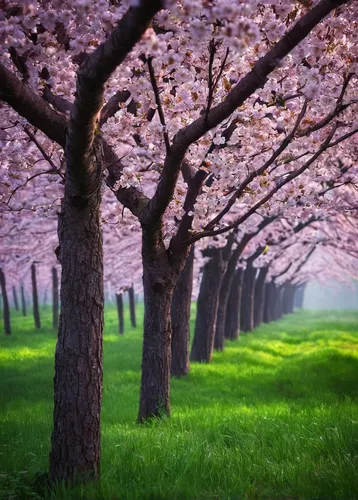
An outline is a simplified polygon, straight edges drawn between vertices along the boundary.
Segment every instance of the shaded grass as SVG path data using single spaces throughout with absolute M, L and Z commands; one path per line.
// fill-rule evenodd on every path
M 102 478 L 100 484 L 72 489 L 59 488 L 47 494 L 47 498 L 78 499 L 149 499 L 353 499 L 358 498 L 358 316 L 356 312 L 301 312 L 269 325 L 263 325 L 252 334 L 242 335 L 238 341 L 228 342 L 224 353 L 215 353 L 210 365 L 193 364 L 188 378 L 172 381 L 172 418 L 142 426 L 136 424 L 140 380 L 141 328 L 129 329 L 129 316 L 125 317 L 127 329 L 123 338 L 118 336 L 115 309 L 106 310 L 104 363 L 105 371 L 102 423 Z M 4 498 L 42 498 L 30 482 L 35 474 L 46 470 L 51 434 L 53 360 L 55 341 L 48 310 L 41 332 L 34 333 L 32 319 L 15 315 L 13 322 L 14 335 L 10 338 L 0 337 L 1 430 L 0 453 L 0 469 L 2 476 L 2 494 Z M 137 317 L 142 317 L 143 311 L 139 304 Z

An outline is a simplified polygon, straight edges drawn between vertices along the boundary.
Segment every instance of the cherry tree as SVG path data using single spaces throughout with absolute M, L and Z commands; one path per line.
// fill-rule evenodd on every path
M 52 1 L 44 4 L 6 2 L 0 26 L 3 41 L 0 68 L 0 96 L 11 128 L 5 128 L 4 169 L 15 168 L 6 158 L 12 147 L 21 150 L 23 132 L 31 139 L 31 149 L 19 163 L 35 163 L 40 158 L 50 165 L 46 176 L 57 175 L 57 183 L 65 182 L 59 218 L 59 245 L 57 253 L 62 266 L 61 291 L 61 317 L 56 355 L 54 428 L 50 464 L 52 478 L 68 480 L 80 475 L 99 476 L 99 431 L 102 385 L 103 271 L 100 208 L 103 178 L 121 204 L 137 218 L 142 234 L 143 280 L 145 306 L 144 335 L 139 421 L 170 412 L 169 392 L 171 323 L 170 314 L 173 293 L 190 251 L 190 245 L 202 238 L 223 234 L 242 225 L 272 198 L 282 204 L 276 193 L 289 200 L 292 191 L 303 190 L 297 179 L 329 151 L 338 153 L 342 143 L 356 132 L 352 79 L 356 73 L 357 21 L 353 2 L 322 0 L 313 5 L 253 2 L 233 4 L 226 1 L 135 1 L 127 8 L 126 2 L 99 1 L 92 7 L 85 1 L 65 2 Z M 276 146 L 281 133 L 285 138 Z M 36 153 L 35 162 L 28 159 Z

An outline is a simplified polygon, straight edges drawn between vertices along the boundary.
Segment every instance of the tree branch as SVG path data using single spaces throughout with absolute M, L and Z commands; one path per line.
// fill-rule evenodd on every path
M 208 114 L 204 113 L 192 123 L 177 133 L 173 140 L 170 157 L 167 155 L 159 182 L 156 191 L 143 215 L 142 223 L 153 225 L 161 218 L 172 198 L 180 169 L 188 147 L 210 130 L 224 121 L 258 89 L 264 86 L 268 76 L 279 64 L 282 59 L 290 52 L 334 9 L 348 2 L 348 0 L 322 0 L 300 19 L 265 56 L 258 60 L 251 71 L 231 90 L 224 101 L 210 110 Z
M 305 101 L 301 111 L 292 130 L 285 138 L 277 149 L 265 163 L 257 170 L 249 174 L 239 187 L 230 198 L 227 204 L 221 212 L 205 226 L 204 230 L 209 230 L 213 228 L 223 217 L 230 209 L 234 204 L 238 198 L 242 195 L 245 189 L 252 180 L 258 176 L 263 174 L 269 167 L 288 146 L 291 142 L 306 112 L 308 103 L 309 102 Z
M 322 128 L 328 124 L 333 119 L 345 110 L 351 103 L 348 103 L 344 105 L 342 103 L 345 92 L 350 81 L 354 74 L 348 74 L 344 79 L 342 89 L 340 94 L 336 102 L 336 105 L 334 109 L 331 113 L 327 114 L 327 116 L 315 124 L 304 129 L 298 132 L 297 137 L 303 137 L 309 135 L 309 134 Z
M 48 137 L 64 148 L 65 142 L 67 120 L 55 111 L 39 96 L 28 86 L 24 84 L 21 80 L 2 64 L 0 62 L 0 99 L 10 105 L 18 114 L 26 119 L 29 123 L 43 132 Z
M 277 182 L 276 186 L 241 217 L 234 222 L 221 229 L 215 230 L 204 231 L 201 233 L 192 237 L 189 242 L 191 244 L 200 239 L 207 236 L 213 236 L 224 233 L 238 226 L 244 222 L 264 204 L 283 186 L 298 176 L 310 167 L 311 164 L 325 151 L 333 145 L 330 142 L 338 126 L 334 125 L 330 133 L 313 156 L 301 167 L 295 171 L 291 172 L 281 183 Z M 342 141 L 335 141 L 334 145 Z M 341 140 L 344 140 L 345 136 L 342 136 Z
M 160 120 L 162 126 L 163 134 L 166 150 L 166 154 L 170 156 L 170 143 L 166 125 L 164 113 L 163 108 L 161 103 L 159 91 L 152 63 L 152 57 L 148 57 L 147 62 L 149 71 L 150 79 L 154 94 Z
M 109 37 L 89 56 L 85 59 L 77 74 L 76 97 L 71 109 L 71 113 L 66 138 L 66 155 L 68 174 L 71 178 L 79 194 L 87 194 L 93 191 L 102 175 L 98 175 L 96 162 L 93 157 L 93 147 L 99 116 L 103 103 L 104 87 L 106 82 L 115 69 L 119 66 L 141 37 L 153 16 L 162 8 L 162 0 L 141 0 L 138 5 L 129 8 Z

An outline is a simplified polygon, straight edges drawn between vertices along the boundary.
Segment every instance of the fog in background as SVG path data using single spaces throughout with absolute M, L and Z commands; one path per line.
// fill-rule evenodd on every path
M 352 280 L 352 288 L 339 283 L 333 282 L 327 285 L 323 285 L 317 282 L 312 282 L 308 283 L 305 290 L 303 307 L 309 309 L 358 309 L 358 280 Z

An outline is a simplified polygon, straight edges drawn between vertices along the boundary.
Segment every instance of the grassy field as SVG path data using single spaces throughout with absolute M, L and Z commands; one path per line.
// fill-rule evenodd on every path
M 115 310 L 110 308 L 106 313 L 105 344 L 105 371 L 102 428 L 102 478 L 100 484 L 69 490 L 59 489 L 46 494 L 46 498 L 111 500 L 240 499 L 343 499 L 358 499 L 358 312 L 299 312 L 273 324 L 262 326 L 254 332 L 228 344 L 224 352 L 215 354 L 210 365 L 193 364 L 188 378 L 172 382 L 172 418 L 142 426 L 136 425 L 140 375 L 141 329 L 127 329 L 123 338 L 118 337 Z M 43 314 L 43 329 L 38 333 L 34 331 L 32 317 L 13 316 L 13 334 L 10 338 L 0 337 L 1 430 L 0 449 L 1 497 L 10 500 L 42 498 L 38 485 L 33 487 L 33 477 L 46 470 L 50 443 L 52 411 L 52 386 L 55 334 L 50 328 L 50 316 Z

